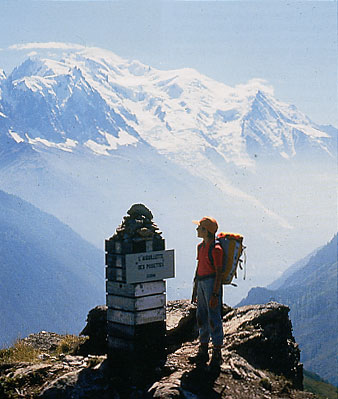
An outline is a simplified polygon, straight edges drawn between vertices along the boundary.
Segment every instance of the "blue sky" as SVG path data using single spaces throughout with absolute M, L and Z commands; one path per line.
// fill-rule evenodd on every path
M 230 85 L 244 83 L 253 78 L 263 78 L 273 86 L 278 99 L 295 105 L 317 123 L 338 125 L 337 100 L 337 6 L 335 1 L 232 1 L 81 1 L 20 1 L 2 0 L 1 5 L 0 24 L 0 65 L 8 74 L 27 54 L 21 51 L 7 50 L 10 45 L 31 42 L 65 42 L 106 48 L 125 58 L 139 60 L 156 68 L 169 69 L 191 67 L 206 75 Z

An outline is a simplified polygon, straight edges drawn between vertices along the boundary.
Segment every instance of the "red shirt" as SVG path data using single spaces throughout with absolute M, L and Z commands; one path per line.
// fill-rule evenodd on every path
M 209 253 L 210 243 L 206 243 L 202 242 L 202 243 L 198 245 L 197 252 L 197 258 L 198 262 L 197 269 L 197 276 L 204 276 L 215 273 L 216 268 L 222 268 L 223 258 L 223 250 L 220 244 L 216 244 L 212 251 L 212 255 L 214 263 L 214 266 L 211 264 L 208 253 Z

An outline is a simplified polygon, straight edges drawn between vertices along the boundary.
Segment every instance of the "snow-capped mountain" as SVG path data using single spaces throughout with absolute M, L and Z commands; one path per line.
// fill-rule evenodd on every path
M 106 50 L 85 48 L 59 55 L 40 55 L 28 59 L 9 74 L 0 76 L 0 188 L 23 198 L 68 224 L 88 240 L 101 247 L 103 242 L 119 223 L 125 211 L 135 202 L 143 202 L 151 208 L 171 245 L 177 249 L 178 264 L 194 264 L 196 240 L 189 221 L 210 213 L 220 220 L 222 229 L 244 233 L 250 246 L 253 262 L 259 264 L 259 256 L 263 253 L 275 267 L 281 259 L 284 266 L 302 256 L 293 252 L 301 247 L 305 256 L 309 247 L 318 246 L 315 231 L 297 242 L 301 230 L 311 231 L 314 225 L 330 236 L 331 232 L 333 201 L 331 190 L 334 179 L 332 170 L 335 166 L 337 129 L 317 125 L 293 106 L 283 103 L 274 97 L 272 88 L 260 78 L 234 88 L 215 81 L 191 69 L 163 71 L 144 65 L 137 61 L 127 61 Z M 262 285 L 260 278 L 274 272 L 256 272 L 252 281 L 245 283 L 231 300 L 235 304 L 253 284 Z M 177 287 L 190 286 L 191 267 L 178 270 Z M 282 244 L 291 241 L 288 249 Z M 324 209 L 320 214 L 312 209 Z M 260 246 L 264 237 L 264 249 Z
M 231 162 L 240 166 L 254 166 L 254 154 L 267 154 L 287 158 L 295 157 L 298 152 L 310 147 L 333 156 L 334 146 L 332 137 L 294 107 L 280 102 L 273 97 L 272 90 L 261 81 L 257 80 L 233 88 L 212 80 L 191 69 L 164 71 L 157 70 L 135 61 L 127 61 L 109 52 L 96 49 L 84 49 L 64 56 L 60 59 L 48 59 L 44 58 L 28 59 L 7 77 L 2 76 L 2 101 L 3 114 L 0 121 L 1 131 L 9 134 L 17 141 L 25 141 L 35 146 L 54 147 L 64 151 L 73 151 L 83 146 L 98 154 L 107 155 L 119 146 L 132 145 L 140 141 L 144 141 L 169 158 L 187 166 L 194 160 L 207 161 L 210 151 L 214 152 L 227 163 Z
M 0 81 L 5 79 L 6 77 L 6 73 L 5 75 L 4 69 L 3 71 L 0 67 Z

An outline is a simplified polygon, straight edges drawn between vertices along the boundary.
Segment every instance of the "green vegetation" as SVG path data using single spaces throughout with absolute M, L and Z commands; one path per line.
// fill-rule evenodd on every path
M 32 347 L 32 346 L 27 344 L 22 340 L 17 339 L 14 343 L 10 348 L 0 349 L 0 364 L 22 362 L 34 362 L 38 361 L 38 356 L 40 352 Z
M 24 397 L 33 399 L 37 397 L 42 384 L 46 380 L 49 368 L 47 363 L 52 359 L 56 359 L 62 353 L 65 355 L 74 353 L 78 347 L 79 344 L 85 341 L 88 337 L 81 337 L 74 335 L 64 335 L 58 343 L 52 350 L 48 352 L 49 357 L 46 357 L 46 367 L 39 368 L 40 365 L 36 365 L 39 369 L 35 371 L 33 370 L 27 374 L 25 373 L 14 374 L 0 373 L 0 399 L 19 399 Z M 11 347 L 0 349 L 0 371 L 10 370 L 12 365 L 16 363 L 21 364 L 17 367 L 21 367 L 23 363 L 40 363 L 45 361 L 43 356 L 39 356 L 48 351 L 37 350 L 28 342 L 18 338 Z
M 11 347 L 2 349 L 0 349 L 0 365 L 8 363 L 12 363 L 25 362 L 32 363 L 41 362 L 39 356 L 42 352 L 36 349 L 32 346 L 23 340 L 17 339 Z M 76 351 L 77 347 L 87 339 L 86 337 L 81 337 L 74 335 L 65 335 L 58 344 L 56 348 L 48 353 L 51 356 L 57 356 L 61 354 L 72 354 Z
M 80 344 L 86 341 L 87 339 L 86 337 L 82 337 L 75 335 L 65 335 L 61 341 L 59 342 L 54 354 L 58 355 L 62 353 L 65 354 L 74 354 Z
M 304 370 L 304 390 L 314 393 L 321 399 L 338 399 L 338 388 L 330 384 L 319 376 L 317 374 Z

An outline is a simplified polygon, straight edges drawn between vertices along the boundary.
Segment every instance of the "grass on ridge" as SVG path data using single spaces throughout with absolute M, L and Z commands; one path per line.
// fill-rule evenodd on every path
M 33 363 L 41 361 L 41 359 L 39 359 L 39 355 L 43 353 L 47 353 L 51 356 L 57 356 L 61 354 L 73 354 L 79 344 L 84 342 L 87 338 L 74 335 L 64 335 L 60 341 L 55 349 L 51 351 L 43 351 L 36 349 L 28 343 L 21 339 L 17 339 L 11 347 L 7 348 L 0 349 L 0 364 L 24 362 Z
M 39 361 L 38 356 L 41 352 L 24 342 L 23 340 L 17 339 L 11 347 L 3 349 L 0 349 L 0 364 L 8 363 L 25 362 L 35 362 Z
M 315 373 L 304 370 L 304 390 L 314 393 L 321 399 L 338 399 L 338 388 L 330 384 Z

